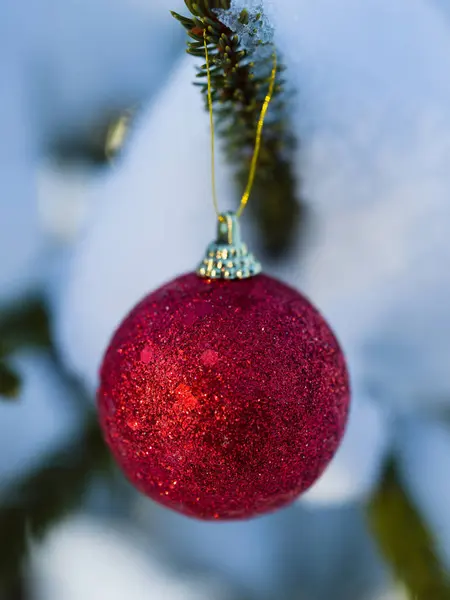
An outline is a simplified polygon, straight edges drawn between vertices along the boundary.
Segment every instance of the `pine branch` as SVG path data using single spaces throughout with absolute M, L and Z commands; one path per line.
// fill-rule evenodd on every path
M 27 477 L 3 492 L 0 506 L 0 583 L 5 586 L 19 576 L 31 541 L 42 538 L 51 526 L 81 504 L 89 485 L 94 477 L 108 470 L 110 463 L 110 456 L 105 447 L 95 416 L 91 415 L 86 422 L 85 427 L 79 438 L 44 459 L 41 466 L 37 468 Z
M 0 362 L 0 396 L 8 400 L 12 400 L 17 398 L 19 394 L 21 385 L 21 380 L 19 375 L 11 368 L 4 362 Z
M 110 110 L 98 121 L 92 126 L 88 132 L 83 131 L 79 134 L 72 134 L 68 137 L 64 135 L 54 141 L 50 149 L 51 154 L 54 160 L 63 167 L 80 161 L 100 169 L 108 167 L 111 159 L 119 156 L 124 146 L 130 127 L 130 118 L 136 111 L 136 107 L 125 111 Z
M 260 57 L 258 51 L 245 49 L 236 34 L 219 20 L 213 9 L 229 9 L 231 0 L 184 0 L 192 16 L 187 17 L 171 12 L 187 31 L 189 37 L 187 53 L 205 59 L 204 44 L 204 31 L 207 31 L 208 52 L 210 56 L 213 99 L 219 134 L 223 138 L 226 158 L 236 167 L 236 178 L 240 189 L 244 189 L 254 148 L 257 123 L 268 88 L 272 63 Z M 287 250 L 297 232 L 297 224 L 302 213 L 300 204 L 295 196 L 296 184 L 292 161 L 296 145 L 286 106 L 283 75 L 284 68 L 281 64 L 278 72 L 270 114 L 265 125 L 260 157 L 251 206 L 262 230 L 265 248 L 270 255 L 278 256 Z M 199 68 L 198 83 L 207 103 L 206 63 Z M 250 15 L 244 10 L 240 16 L 241 23 L 246 23 Z
M 30 298 L 23 302 L 3 309 L 0 315 L 0 356 L 4 356 L 13 352 L 21 347 L 28 346 L 46 348 L 50 347 L 51 343 L 48 310 L 41 298 Z
M 49 319 L 45 303 L 39 298 L 32 298 L 3 310 L 0 314 L 0 397 L 8 399 L 16 398 L 20 394 L 21 376 L 7 363 L 8 356 L 19 349 L 27 347 L 42 348 L 51 348 L 51 341 Z
M 85 493 L 94 477 L 108 470 L 112 462 L 102 439 L 96 416 L 90 407 L 91 403 L 78 382 L 66 373 L 52 344 L 47 307 L 41 299 L 34 298 L 5 310 L 0 315 L 0 393 L 18 393 L 19 376 L 5 362 L 9 355 L 20 349 L 31 347 L 45 350 L 53 359 L 53 365 L 71 388 L 77 399 L 80 410 L 88 410 L 78 438 L 69 442 L 51 455 L 44 457 L 40 465 L 20 481 L 3 490 L 0 501 L 0 586 L 4 592 L 20 578 L 22 566 L 32 539 L 41 539 L 49 528 L 82 503 Z
M 413 505 L 402 488 L 395 463 L 391 461 L 387 466 L 380 486 L 369 505 L 369 519 L 376 539 L 381 551 L 389 564 L 395 577 L 404 584 L 412 600 L 450 600 L 450 580 L 438 559 L 433 538 Z

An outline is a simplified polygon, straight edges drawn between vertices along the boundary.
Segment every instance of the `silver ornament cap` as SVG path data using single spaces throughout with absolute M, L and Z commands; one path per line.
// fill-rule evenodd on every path
M 226 212 L 219 216 L 217 231 L 217 239 L 208 246 L 204 259 L 200 264 L 197 270 L 197 274 L 202 278 L 231 280 L 240 279 L 246 279 L 256 275 L 262 271 L 261 263 L 257 261 L 253 254 L 248 251 L 246 244 L 242 242 L 239 223 L 237 215 L 232 212 Z

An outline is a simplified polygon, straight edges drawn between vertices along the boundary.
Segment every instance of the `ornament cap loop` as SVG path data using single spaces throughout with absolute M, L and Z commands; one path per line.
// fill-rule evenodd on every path
M 204 258 L 197 269 L 197 273 L 200 277 L 214 279 L 226 279 L 230 280 L 239 279 L 246 279 L 259 274 L 262 270 L 261 263 L 255 259 L 254 255 L 248 251 L 246 244 L 242 242 L 240 227 L 237 215 L 232 212 L 226 212 L 219 216 L 216 241 L 211 243 L 208 247 Z

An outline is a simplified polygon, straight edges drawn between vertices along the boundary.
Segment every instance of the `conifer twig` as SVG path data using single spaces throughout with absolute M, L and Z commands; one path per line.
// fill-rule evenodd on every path
M 219 20 L 216 9 L 226 10 L 230 8 L 230 0 L 184 0 L 192 17 L 186 17 L 173 12 L 173 16 L 183 25 L 189 37 L 187 52 L 193 56 L 205 58 L 204 44 L 204 31 L 207 31 L 208 50 L 212 67 L 211 71 L 212 95 L 219 135 L 223 138 L 226 159 L 236 167 L 236 176 L 239 188 L 243 190 L 247 177 L 255 142 L 256 129 L 259 115 L 268 89 L 272 60 L 265 60 L 257 45 L 256 50 L 245 48 L 237 34 Z M 288 247 L 297 231 L 297 224 L 301 208 L 296 196 L 297 183 L 293 170 L 293 156 L 296 146 L 296 141 L 292 133 L 285 90 L 284 68 L 281 64 L 279 69 L 270 111 L 270 118 L 266 122 L 251 207 L 262 229 L 265 249 L 272 255 L 282 254 Z M 202 64 L 198 73 L 199 85 L 206 99 L 207 90 L 206 77 L 206 64 Z M 249 20 L 249 13 L 244 10 L 238 18 L 244 24 Z
M 21 303 L 15 302 L 12 306 L 4 307 L 0 315 L 0 397 L 8 399 L 17 398 L 20 392 L 21 382 L 21 376 L 8 364 L 8 357 L 15 352 L 23 348 L 41 348 L 50 349 L 51 343 L 48 312 L 44 302 L 39 298 L 29 298 Z
M 394 577 L 403 584 L 412 600 L 450 600 L 450 580 L 438 558 L 435 546 L 435 542 L 416 509 L 403 489 L 395 462 L 391 460 L 386 467 L 384 474 L 378 489 L 369 503 L 368 512 L 372 531 L 381 551 L 393 572 Z
M 78 439 L 72 440 L 51 455 L 44 458 L 41 464 L 21 480 L 2 491 L 0 502 L 0 584 L 5 585 L 19 576 L 24 559 L 28 552 L 30 543 L 34 540 L 42 538 L 51 526 L 81 504 L 90 483 L 96 475 L 101 474 L 108 470 L 110 463 L 110 456 L 105 447 L 95 415 L 90 415 L 87 419 Z

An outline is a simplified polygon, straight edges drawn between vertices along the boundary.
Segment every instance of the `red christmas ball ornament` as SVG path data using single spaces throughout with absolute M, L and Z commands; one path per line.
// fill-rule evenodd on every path
M 129 315 L 117 330 L 104 358 L 98 395 L 100 418 L 107 442 L 123 471 L 137 488 L 161 504 L 192 517 L 218 520 L 250 518 L 289 504 L 317 480 L 335 454 L 344 432 L 349 406 L 349 386 L 344 356 L 329 326 L 307 299 L 295 290 L 272 278 L 258 273 L 259 265 L 237 237 L 236 222 L 234 215 L 226 214 L 219 223 L 219 240 L 210 247 L 198 273 L 184 275 L 148 295 Z

